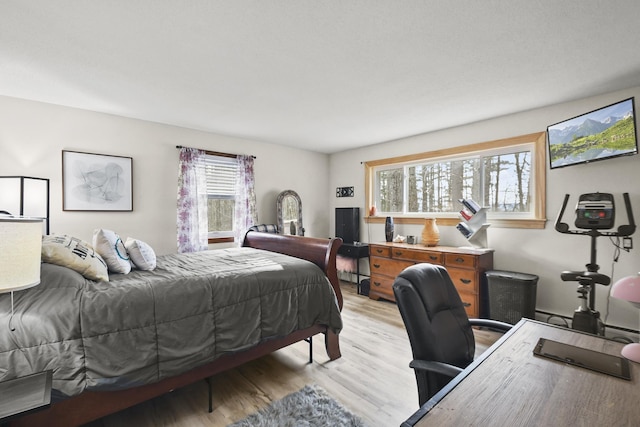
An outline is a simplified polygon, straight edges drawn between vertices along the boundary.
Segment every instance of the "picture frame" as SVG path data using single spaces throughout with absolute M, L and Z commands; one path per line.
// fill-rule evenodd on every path
M 63 211 L 133 211 L 132 161 L 131 157 L 108 155 L 62 150 L 62 171 Z

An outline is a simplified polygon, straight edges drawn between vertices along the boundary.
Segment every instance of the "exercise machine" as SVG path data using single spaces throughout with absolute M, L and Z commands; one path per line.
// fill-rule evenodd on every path
M 595 310 L 595 284 L 607 286 L 611 283 L 610 276 L 598 273 L 599 267 L 597 263 L 597 238 L 602 236 L 626 238 L 634 233 L 636 228 L 628 192 L 623 194 L 628 224 L 619 226 L 616 231 L 600 231 L 612 229 L 615 223 L 615 202 L 612 194 L 595 192 L 580 195 L 575 211 L 576 217 L 574 225 L 580 230 L 573 230 L 562 220 L 570 195 L 566 194 L 562 206 L 555 223 L 555 230 L 564 234 L 585 235 L 591 237 L 590 263 L 586 264 L 586 271 L 565 271 L 561 273 L 561 280 L 566 281 L 578 282 L 578 290 L 580 304 L 573 314 L 572 328 L 578 330 L 599 335 L 604 335 L 604 325 L 600 318 L 600 313 Z

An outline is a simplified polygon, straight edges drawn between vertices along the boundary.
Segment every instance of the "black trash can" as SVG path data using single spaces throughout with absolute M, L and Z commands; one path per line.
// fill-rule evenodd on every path
M 494 271 L 486 271 L 488 295 L 488 318 L 514 324 L 524 317 L 534 319 L 535 315 L 538 276 L 531 274 L 507 271 L 492 270 Z
M 360 295 L 368 296 L 369 295 L 370 287 L 370 280 L 368 279 L 363 279 L 360 283 L 358 287 L 357 293 Z

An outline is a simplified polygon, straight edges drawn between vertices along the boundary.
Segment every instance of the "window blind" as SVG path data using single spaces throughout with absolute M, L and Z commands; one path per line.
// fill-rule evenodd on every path
M 205 165 L 207 181 L 207 195 L 219 198 L 234 198 L 235 194 L 235 181 L 237 166 L 237 162 L 235 158 L 226 157 L 211 155 L 205 155 Z

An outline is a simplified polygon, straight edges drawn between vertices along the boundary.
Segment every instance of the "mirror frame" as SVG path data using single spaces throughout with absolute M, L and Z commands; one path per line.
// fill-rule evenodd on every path
M 283 202 L 286 197 L 293 197 L 296 201 L 298 205 L 298 216 L 296 224 L 296 235 L 304 236 L 304 232 L 302 216 L 302 204 L 301 200 L 299 196 L 295 191 L 291 190 L 285 190 L 278 195 L 276 204 L 277 216 L 277 223 L 279 234 L 286 234 L 284 228 L 282 208 L 283 208 Z

